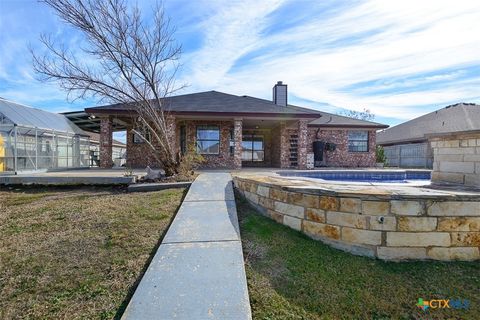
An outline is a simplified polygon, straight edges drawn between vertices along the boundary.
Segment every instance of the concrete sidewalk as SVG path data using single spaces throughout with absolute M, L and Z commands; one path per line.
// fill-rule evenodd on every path
M 172 224 L 126 309 L 122 319 L 251 319 L 251 315 L 238 222 L 230 173 L 202 173 L 192 185 Z

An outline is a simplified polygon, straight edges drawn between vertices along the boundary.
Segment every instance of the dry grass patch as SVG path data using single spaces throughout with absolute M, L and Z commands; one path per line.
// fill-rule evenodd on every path
M 127 194 L 123 190 L 82 188 L 73 190 L 41 189 L 18 191 L 0 191 L 0 319 L 45 319 L 49 318 L 80 319 L 110 319 L 119 315 L 137 281 L 180 204 L 185 190 L 179 189 L 156 192 Z

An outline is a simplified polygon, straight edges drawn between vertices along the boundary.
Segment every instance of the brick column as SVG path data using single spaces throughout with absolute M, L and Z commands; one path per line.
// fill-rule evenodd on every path
M 178 147 L 176 146 L 180 145 L 177 142 L 178 139 L 176 129 L 176 121 L 175 117 L 171 116 L 167 116 L 166 119 L 167 133 L 169 142 L 173 149 L 174 154 L 177 155 L 178 151 Z
M 306 169 L 307 157 L 307 152 L 308 130 L 308 121 L 306 120 L 299 120 L 298 123 L 298 140 L 297 153 L 298 169 L 302 170 Z
M 100 128 L 100 151 L 99 149 L 100 155 L 100 168 L 110 168 L 113 166 L 112 155 L 112 142 L 113 138 L 112 133 L 112 121 L 111 117 L 101 117 Z
M 280 167 L 283 168 L 289 168 L 290 166 L 289 155 L 290 143 L 287 129 L 285 121 L 281 121 L 279 127 L 279 133 L 280 147 L 279 145 L 280 151 Z
M 242 119 L 234 119 L 234 168 L 237 169 L 241 169 L 242 167 L 242 162 L 241 158 L 242 152 L 242 133 L 243 123 Z
M 126 129 L 126 165 L 129 167 L 134 167 L 135 160 L 134 157 L 135 152 L 134 151 L 135 147 L 133 144 L 133 134 L 132 129 L 133 131 L 133 126 L 129 125 Z

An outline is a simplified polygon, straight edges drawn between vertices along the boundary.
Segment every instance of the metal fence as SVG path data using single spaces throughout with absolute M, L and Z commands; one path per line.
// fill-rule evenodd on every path
M 387 159 L 387 163 L 390 167 L 413 168 L 427 168 L 431 169 L 433 165 L 433 155 L 432 150 L 428 142 L 423 143 L 407 144 L 388 146 L 384 147 L 385 155 Z
M 89 167 L 89 138 L 83 136 L 61 132 L 56 132 L 51 130 L 4 124 L 0 126 L 0 173 L 24 172 L 33 171 L 45 171 L 51 169 L 76 168 Z

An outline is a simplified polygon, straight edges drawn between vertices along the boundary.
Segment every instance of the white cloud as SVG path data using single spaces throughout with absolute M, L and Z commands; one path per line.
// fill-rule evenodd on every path
M 280 79 L 289 84 L 289 93 L 300 100 L 317 101 L 329 105 L 360 110 L 367 107 L 379 116 L 408 119 L 430 111 L 424 108 L 430 105 L 441 106 L 459 101 L 480 102 L 480 74 L 475 74 L 474 70 L 480 70 L 480 2 L 461 0 L 414 0 L 391 1 L 379 0 L 357 1 L 331 9 L 331 5 L 320 1 L 272 0 L 265 1 L 251 0 L 239 1 L 201 0 L 193 2 L 178 0 L 165 3 L 180 36 L 190 40 L 196 36 L 201 48 L 185 53 L 182 60 L 184 67 L 179 83 L 190 83 L 189 91 L 214 90 L 271 98 L 271 86 Z M 25 3 L 16 6 L 17 11 L 1 10 L 0 27 L 0 95 L 29 104 L 47 104 L 49 100 L 55 101 L 56 110 L 71 107 L 65 100 L 65 93 L 53 85 L 35 81 L 27 48 L 28 41 L 35 44 L 41 30 L 51 32 L 75 49 L 80 42 L 46 7 L 35 2 L 29 10 L 25 9 Z M 294 6 L 295 12 L 284 11 L 286 5 Z M 150 5 L 149 1 L 141 0 L 144 9 Z M 39 16 L 43 17 L 37 22 L 32 21 Z M 82 56 L 82 61 L 93 62 Z
M 480 75 L 469 75 L 471 81 L 462 81 L 464 74 L 456 69 L 467 69 L 475 65 L 480 66 L 480 39 L 477 34 L 480 29 L 480 1 L 367 1 L 346 9 L 333 16 L 319 17 L 275 35 L 264 37 L 261 30 L 271 22 L 268 15 L 276 6 L 269 5 L 251 8 L 251 13 L 240 15 L 242 6 L 220 10 L 205 24 L 206 41 L 202 49 L 189 55 L 189 66 L 192 71 L 186 78 L 202 82 L 202 86 L 194 83 L 193 89 L 209 87 L 239 94 L 247 94 L 270 98 L 270 88 L 277 79 L 289 83 L 289 91 L 300 98 L 356 109 L 369 108 L 379 115 L 406 119 L 428 112 L 420 107 L 429 104 L 441 105 L 457 101 L 479 100 Z M 382 94 L 374 92 L 386 88 L 384 83 L 399 77 L 406 78 L 400 83 L 387 85 L 391 90 L 398 86 L 408 88 L 409 92 Z M 235 61 L 243 55 L 257 51 L 263 54 L 232 70 Z M 378 80 L 382 81 L 356 91 L 343 88 L 362 82 Z M 423 87 L 425 83 L 448 82 L 443 89 Z M 371 34 L 352 42 L 345 40 L 354 35 L 364 35 L 367 31 Z M 433 73 L 433 76 L 421 76 L 426 73 Z M 312 7 L 316 2 L 308 2 Z M 435 75 L 436 71 L 444 75 Z
M 261 30 L 266 27 L 265 17 L 276 9 L 283 3 L 279 0 L 260 1 L 254 0 L 246 1 L 229 1 L 227 6 L 223 1 L 206 1 L 202 4 L 210 6 L 213 12 L 208 18 L 200 23 L 200 27 L 204 35 L 202 49 L 185 55 L 184 60 L 186 68 L 190 71 L 184 81 L 196 88 L 212 88 L 220 86 L 228 72 L 238 58 L 255 48 L 261 40 Z

